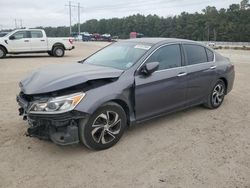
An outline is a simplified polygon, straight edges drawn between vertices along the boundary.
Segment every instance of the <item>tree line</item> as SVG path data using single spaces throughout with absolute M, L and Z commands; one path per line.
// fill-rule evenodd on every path
M 250 42 L 250 9 L 249 0 L 244 0 L 239 4 L 232 4 L 226 9 L 223 8 L 219 10 L 212 6 L 209 6 L 203 9 L 201 13 L 190 13 L 184 12 L 179 15 L 171 17 L 160 17 L 156 15 L 148 15 L 146 16 L 139 14 L 134 15 L 122 18 L 101 19 L 99 20 L 93 19 L 81 24 L 81 31 L 85 31 L 91 33 L 109 33 L 114 36 L 119 36 L 119 38 L 129 38 L 129 33 L 134 31 L 143 34 L 148 37 L 168 37 L 181 38 L 202 41 L 233 41 Z M 69 27 L 44 27 L 45 30 L 48 36 L 53 37 L 58 37 L 69 36 Z M 74 25 L 72 30 L 77 32 L 77 25 Z

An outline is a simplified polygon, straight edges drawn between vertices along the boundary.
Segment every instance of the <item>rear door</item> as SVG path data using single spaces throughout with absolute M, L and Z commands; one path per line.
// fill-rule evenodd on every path
M 216 65 L 214 61 L 214 55 L 212 51 L 203 46 L 194 44 L 183 44 L 183 46 L 185 53 L 186 59 L 187 81 L 187 105 L 192 105 L 200 103 L 206 100 L 209 93 L 211 89 L 211 85 L 214 81 L 216 76 L 215 68 L 216 70 Z
M 9 52 L 27 52 L 31 51 L 31 47 L 29 34 L 28 31 L 24 30 L 25 31 L 18 31 L 13 34 L 9 37 L 9 40 L 7 41 L 8 45 Z
M 135 102 L 136 116 L 137 120 L 141 120 L 147 118 L 167 112 L 180 108 L 184 107 L 186 95 L 186 90 L 187 84 L 185 76 L 186 76 L 186 68 L 182 66 L 182 56 L 181 49 L 179 44 L 174 44 L 172 45 L 166 45 L 158 49 L 147 59 L 145 63 L 154 62 L 159 62 L 160 65 L 158 70 L 150 75 L 146 76 L 139 74 L 135 76 Z
M 47 51 L 47 37 L 45 36 L 44 35 L 42 31 L 38 30 L 31 30 L 30 33 L 31 37 L 30 39 L 32 51 Z

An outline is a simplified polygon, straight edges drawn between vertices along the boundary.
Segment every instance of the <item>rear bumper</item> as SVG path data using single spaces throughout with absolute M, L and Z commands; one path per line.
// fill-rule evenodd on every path
M 88 120 L 89 116 L 88 114 L 77 111 L 74 110 L 66 113 L 58 114 L 31 114 L 27 113 L 28 106 L 29 106 L 26 102 L 20 100 L 22 99 L 18 95 L 17 100 L 17 101 L 20 106 L 19 111 L 19 115 L 23 117 L 23 120 L 27 120 L 28 124 L 27 132 L 26 135 L 32 137 L 36 137 L 40 139 L 47 140 L 49 140 L 59 145 L 68 145 L 72 144 L 79 143 L 79 121 L 80 119 L 84 119 Z
M 227 77 L 227 95 L 233 88 L 235 77 L 235 73 L 234 68 L 232 68 Z
M 66 49 L 70 51 L 71 50 L 75 49 L 75 46 L 70 47 L 72 48 Z

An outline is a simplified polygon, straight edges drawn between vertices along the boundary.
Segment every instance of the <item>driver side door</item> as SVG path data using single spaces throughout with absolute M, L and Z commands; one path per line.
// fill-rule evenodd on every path
M 8 46 L 9 52 L 27 52 L 31 51 L 31 45 L 30 41 L 29 32 L 27 31 L 18 31 L 16 32 L 10 36 L 8 42 Z
M 183 57 L 180 45 L 178 44 L 172 44 L 163 46 L 156 50 L 153 54 L 149 56 L 145 63 L 154 62 L 159 62 L 159 66 L 158 70 L 154 72 L 150 75 L 139 74 L 135 76 L 135 100 L 136 118 L 138 121 L 169 112 L 176 110 L 185 106 L 186 94 L 187 90 L 186 69 L 183 65 Z

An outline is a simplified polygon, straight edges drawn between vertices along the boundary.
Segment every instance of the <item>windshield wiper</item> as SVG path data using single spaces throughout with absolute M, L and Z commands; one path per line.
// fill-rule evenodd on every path
M 77 62 L 77 63 L 81 63 L 81 64 L 85 62 L 86 58 L 85 59 L 78 61 Z

